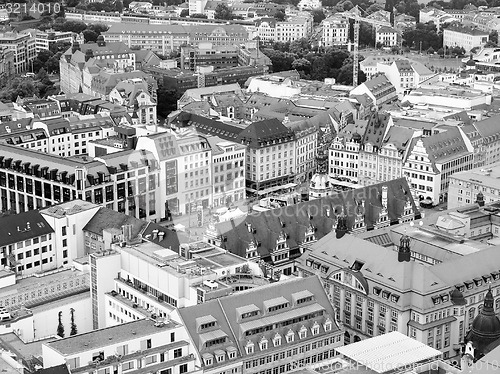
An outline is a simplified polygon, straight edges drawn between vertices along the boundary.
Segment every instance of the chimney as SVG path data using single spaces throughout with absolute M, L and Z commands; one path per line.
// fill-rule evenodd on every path
M 479 207 L 483 207 L 485 205 L 484 196 L 481 191 L 477 195 L 476 199 L 476 203 L 477 203 Z
M 72 46 L 72 54 L 74 54 L 77 50 L 79 51 L 81 50 L 80 45 L 78 41 L 75 41 Z
M 85 60 L 86 62 L 90 59 L 94 57 L 94 55 L 92 49 L 91 50 L 90 48 L 86 50 L 85 55 Z
M 156 229 L 152 231 L 153 239 L 154 240 L 158 238 L 158 230 Z
M 385 208 L 387 208 L 388 194 L 388 187 L 384 185 L 383 187 L 382 185 L 382 206 Z
M 165 234 L 166 233 L 162 231 L 158 233 L 159 242 L 160 240 L 161 242 L 164 238 Z
M 99 35 L 97 39 L 97 45 L 101 47 L 101 46 L 105 46 L 106 44 L 105 40 L 103 35 Z
M 128 224 L 122 226 L 122 237 L 124 242 L 128 243 L 131 241 L 132 237 L 132 225 Z

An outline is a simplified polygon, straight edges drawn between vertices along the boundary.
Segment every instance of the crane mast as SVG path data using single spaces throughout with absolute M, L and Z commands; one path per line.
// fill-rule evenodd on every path
M 354 19 L 353 36 L 353 87 L 357 86 L 358 82 L 359 70 L 359 40 L 360 22 L 362 21 L 370 24 L 376 26 L 390 26 L 390 22 L 385 22 L 373 19 L 363 18 L 360 13 L 360 9 L 357 6 L 347 12 L 342 13 L 343 16 L 349 19 Z

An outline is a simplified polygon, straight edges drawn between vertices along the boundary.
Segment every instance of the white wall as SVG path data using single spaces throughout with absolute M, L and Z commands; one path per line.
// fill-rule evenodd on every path
M 71 316 L 70 311 L 72 307 L 75 310 L 74 317 L 78 333 L 84 333 L 92 330 L 92 310 L 90 292 L 86 292 L 82 297 L 73 297 L 64 303 L 58 302 L 43 305 L 39 307 L 32 308 L 33 314 L 33 327 L 35 334 L 34 338 L 37 340 L 56 335 L 59 322 L 58 315 L 61 310 L 62 313 L 62 321 L 65 331 L 65 336 L 70 336 L 71 328 Z

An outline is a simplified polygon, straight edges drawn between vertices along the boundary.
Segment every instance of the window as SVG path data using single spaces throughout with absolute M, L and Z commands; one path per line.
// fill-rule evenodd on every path
M 134 369 L 134 361 L 128 361 L 130 362 L 126 362 L 122 364 L 122 371 L 126 371 Z
M 179 369 L 179 373 L 182 374 L 187 373 L 188 371 L 188 366 L 187 364 L 183 364 L 181 365 L 180 365 Z
M 66 236 L 67 234 L 66 226 L 63 226 L 62 229 L 62 236 Z
M 178 348 L 174 350 L 174 358 L 177 358 L 182 357 L 182 348 Z
M 157 361 L 157 355 L 154 355 L 146 357 L 145 362 L 146 365 L 153 364 L 151 363 L 156 363 Z

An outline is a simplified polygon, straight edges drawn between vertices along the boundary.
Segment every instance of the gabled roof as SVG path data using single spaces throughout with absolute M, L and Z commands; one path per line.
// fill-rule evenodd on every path
M 474 125 L 480 135 L 484 138 L 491 136 L 495 136 L 500 135 L 500 126 L 499 128 L 500 115 L 498 115 L 480 121 L 476 121 Z
M 194 126 L 197 131 L 203 134 L 217 136 L 223 139 L 233 141 L 237 141 L 238 136 L 242 129 L 242 128 L 201 116 L 191 113 L 185 112 L 181 112 L 173 118 L 170 123 L 181 125 L 183 127 Z
M 4 246 L 18 242 L 19 242 L 55 232 L 52 228 L 38 211 L 33 210 L 17 214 L 9 215 L 4 215 L 0 217 L 0 246 Z
M 409 144 L 415 132 L 413 129 L 396 126 L 392 126 L 389 130 L 383 142 L 383 145 L 388 144 L 393 144 L 400 152 L 404 152 Z
M 373 112 L 368 122 L 368 125 L 365 131 L 362 141 L 363 144 L 369 143 L 376 147 L 380 148 L 383 142 L 385 133 L 391 117 L 388 113 L 377 112 Z
M 451 158 L 455 158 L 470 153 L 465 142 L 461 132 L 458 128 L 453 127 L 446 131 L 426 137 L 413 138 L 409 149 L 412 150 L 416 143 L 421 140 L 427 152 L 429 160 L 433 163 L 445 162 Z

